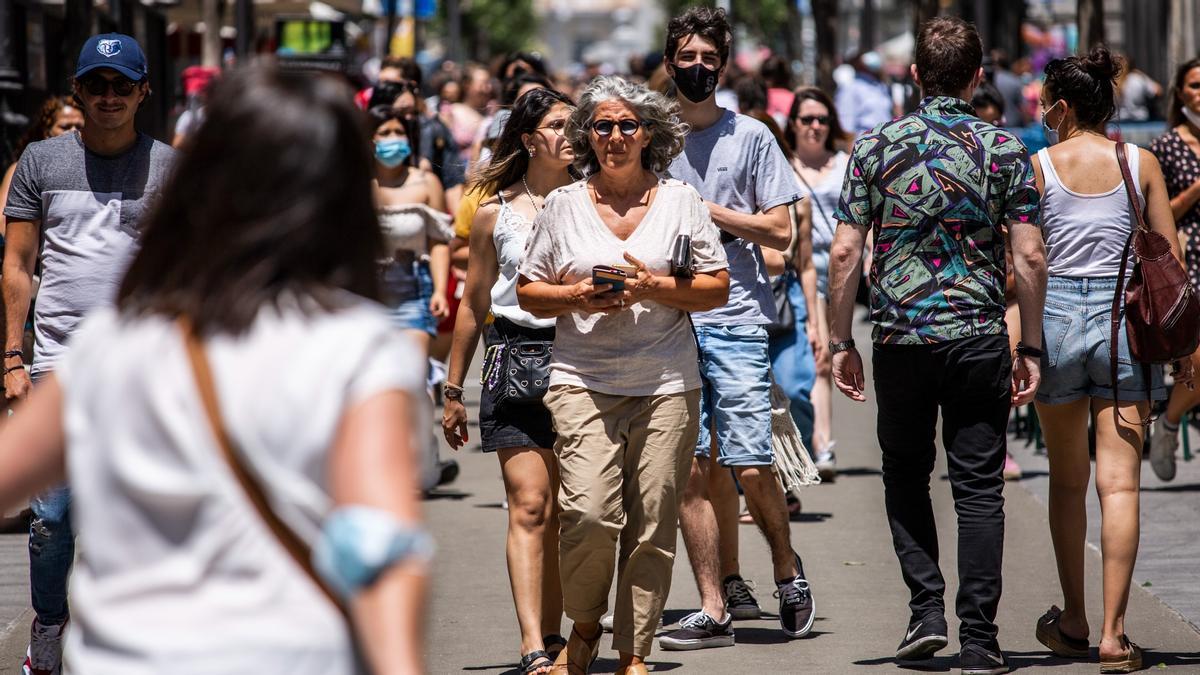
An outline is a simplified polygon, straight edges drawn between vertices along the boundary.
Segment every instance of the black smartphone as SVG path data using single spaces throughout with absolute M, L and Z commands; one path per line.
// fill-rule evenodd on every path
M 604 265 L 595 265 L 592 271 L 592 282 L 594 287 L 598 287 L 602 285 L 609 285 L 612 287 L 606 292 L 611 292 L 615 293 L 624 291 L 625 281 L 627 277 L 624 271 L 615 267 Z

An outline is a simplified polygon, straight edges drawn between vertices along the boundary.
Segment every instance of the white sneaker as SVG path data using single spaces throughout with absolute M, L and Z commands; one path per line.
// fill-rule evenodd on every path
M 50 626 L 44 626 L 35 619 L 32 624 L 30 641 L 25 659 L 22 666 L 22 675 L 61 675 L 62 640 L 66 623 Z
M 1179 445 L 1179 430 L 1172 432 L 1166 428 L 1165 414 L 1158 419 L 1152 430 L 1149 457 L 1151 466 L 1156 476 L 1163 481 L 1172 481 L 1176 474 L 1176 463 L 1175 454 Z
M 613 632 L 614 614 L 611 612 L 603 616 L 600 621 L 600 624 L 604 632 Z M 661 615 L 658 624 L 659 629 L 663 627 L 663 621 Z
M 836 442 L 832 441 L 825 445 L 822 449 L 818 450 L 814 458 L 814 463 L 817 469 L 822 482 L 834 482 L 836 477 L 836 457 L 833 451 L 833 448 Z

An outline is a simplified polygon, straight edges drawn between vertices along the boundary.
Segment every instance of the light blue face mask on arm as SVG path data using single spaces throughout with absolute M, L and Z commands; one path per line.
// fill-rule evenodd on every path
M 312 560 L 315 569 L 335 593 L 348 600 L 370 585 L 394 565 L 410 562 L 427 562 L 432 559 L 435 549 L 433 538 L 421 527 L 400 521 L 389 512 L 376 508 L 359 505 L 337 507 L 325 520 L 320 537 L 312 552 Z

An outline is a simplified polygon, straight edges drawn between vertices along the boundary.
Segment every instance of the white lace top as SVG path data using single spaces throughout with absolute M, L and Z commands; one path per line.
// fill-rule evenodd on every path
M 491 290 L 491 310 L 494 316 L 504 318 L 524 327 L 537 329 L 555 327 L 556 319 L 540 319 L 523 310 L 519 306 L 516 291 L 518 279 L 517 268 L 523 257 L 528 237 L 532 228 L 532 223 L 513 209 L 509 203 L 500 196 L 501 206 L 493 232 L 493 241 L 496 249 L 499 268 L 497 280 Z

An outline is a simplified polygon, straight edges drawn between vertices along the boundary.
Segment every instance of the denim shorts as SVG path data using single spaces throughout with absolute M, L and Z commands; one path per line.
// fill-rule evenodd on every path
M 696 456 L 710 457 L 711 431 L 715 430 L 718 448 L 718 465 L 731 467 L 748 466 L 770 466 L 773 462 L 770 389 L 771 375 L 766 328 L 760 324 L 735 326 L 695 326 L 699 346 L 702 383 L 699 433 Z
M 817 295 L 823 299 L 828 299 L 828 275 L 830 259 L 830 251 L 828 249 L 821 251 L 814 250 L 812 254 L 812 261 L 817 277 Z
M 1067 403 L 1086 397 L 1125 401 L 1146 401 L 1146 385 L 1142 366 L 1131 361 L 1123 312 L 1119 320 L 1117 390 L 1115 398 L 1111 378 L 1110 352 L 1112 303 L 1117 281 L 1115 277 L 1097 278 L 1076 278 L 1052 276 L 1048 279 L 1043 324 L 1044 355 L 1041 363 L 1042 381 L 1036 397 L 1039 402 L 1049 404 Z M 1161 366 L 1151 366 L 1150 397 L 1156 400 L 1166 399 Z
M 436 337 L 437 324 L 429 307 L 433 292 L 433 283 L 429 265 L 426 261 L 416 260 L 412 262 L 393 261 L 384 267 L 382 278 L 383 301 L 388 308 L 392 323 L 396 328 L 423 331 Z

